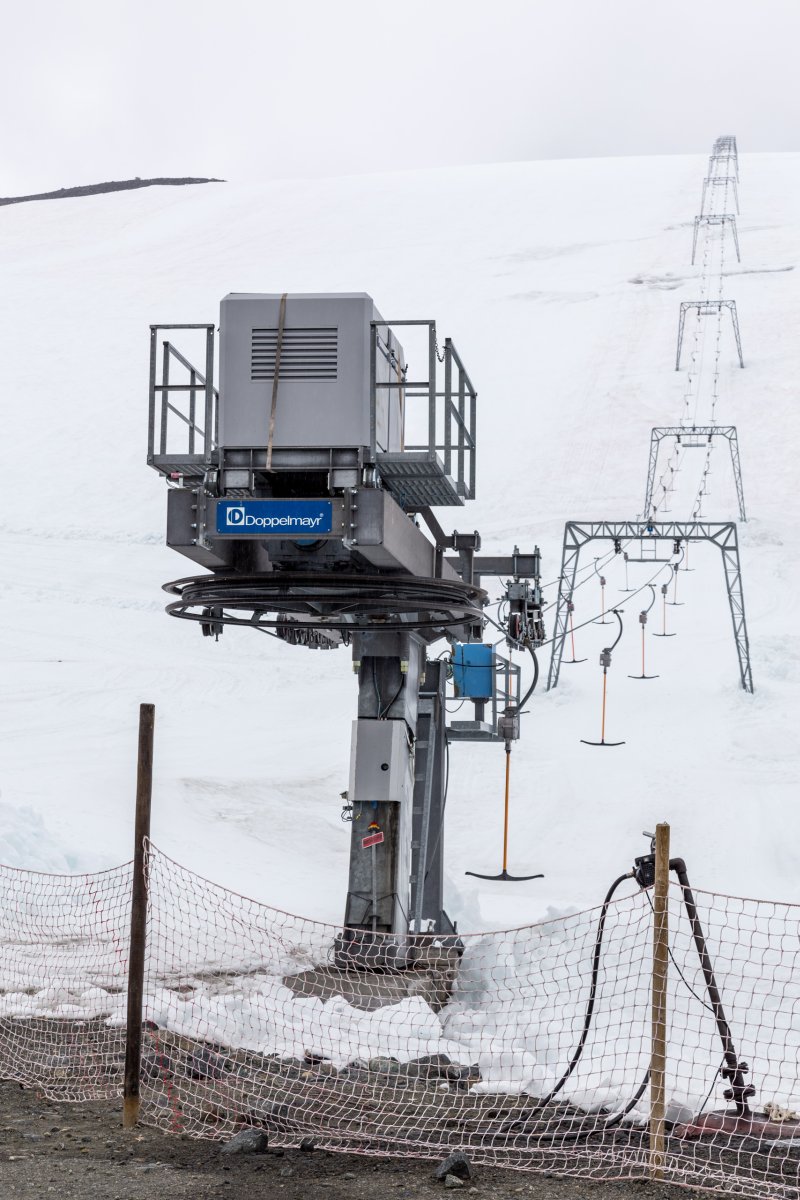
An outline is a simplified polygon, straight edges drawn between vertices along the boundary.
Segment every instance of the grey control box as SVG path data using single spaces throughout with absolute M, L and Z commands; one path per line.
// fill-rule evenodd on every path
M 365 804 L 375 802 L 402 802 L 408 796 L 409 770 L 408 732 L 404 720 L 393 720 L 360 719 L 353 722 L 351 751 L 349 800 L 353 804 Z

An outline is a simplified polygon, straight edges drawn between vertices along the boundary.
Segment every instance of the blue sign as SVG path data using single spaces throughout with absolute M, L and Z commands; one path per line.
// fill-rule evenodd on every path
M 282 500 L 238 499 L 217 501 L 216 510 L 216 533 L 240 536 L 267 536 L 291 538 L 312 538 L 332 532 L 333 506 L 331 500 Z

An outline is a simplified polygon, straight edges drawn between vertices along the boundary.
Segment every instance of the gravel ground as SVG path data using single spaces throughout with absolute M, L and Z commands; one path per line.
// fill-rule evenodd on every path
M 409 1160 L 375 1159 L 318 1151 L 272 1150 L 260 1155 L 225 1156 L 218 1144 L 165 1135 L 147 1128 L 125 1132 L 121 1127 L 121 1104 L 56 1104 L 14 1083 L 0 1083 L 0 1200 L 38 1200 L 50 1194 L 64 1200 L 209 1200 L 214 1197 L 242 1200 L 306 1200 L 389 1197 L 405 1198 L 448 1194 L 481 1196 L 491 1200 L 521 1196 L 542 1200 L 684 1200 L 694 1193 L 673 1187 L 636 1183 L 597 1183 L 549 1178 L 512 1171 L 479 1168 L 464 1188 L 451 1192 L 433 1178 L 434 1164 Z

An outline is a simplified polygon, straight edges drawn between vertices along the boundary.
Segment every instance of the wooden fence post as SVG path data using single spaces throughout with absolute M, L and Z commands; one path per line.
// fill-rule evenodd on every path
M 663 823 L 656 826 L 652 983 L 651 1095 L 650 1126 L 650 1179 L 664 1180 L 665 1146 L 667 1015 L 667 991 L 669 940 L 668 919 L 669 889 L 670 826 Z
M 145 855 L 145 840 L 149 838 L 151 809 L 155 707 L 151 704 L 140 704 L 139 723 L 134 851 L 126 1028 L 126 1045 L 123 1102 L 123 1126 L 128 1129 L 137 1125 L 140 1105 L 140 1085 L 147 908 L 147 885 Z

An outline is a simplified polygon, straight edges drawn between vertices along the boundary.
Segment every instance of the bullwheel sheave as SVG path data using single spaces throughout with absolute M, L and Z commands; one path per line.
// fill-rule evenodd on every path
M 481 621 L 487 594 L 480 588 L 459 581 L 425 578 L 339 574 L 270 572 L 263 574 L 207 575 L 184 578 L 164 585 L 164 590 L 177 598 L 166 607 L 169 615 L 207 623 L 211 614 L 215 623 L 279 629 L 289 624 L 300 629 L 324 629 L 347 633 L 379 629 L 383 631 L 417 629 L 440 630 Z

